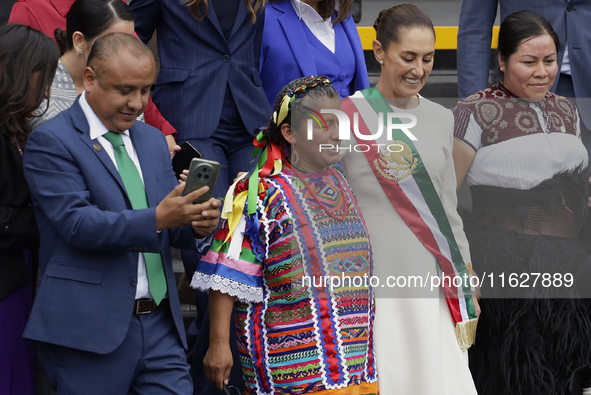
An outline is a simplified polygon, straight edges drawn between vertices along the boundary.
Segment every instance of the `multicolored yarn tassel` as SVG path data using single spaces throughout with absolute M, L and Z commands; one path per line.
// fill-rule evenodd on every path
M 259 225 L 258 216 L 256 210 L 257 196 L 261 187 L 260 183 L 260 179 L 270 175 L 275 175 L 282 171 L 282 160 L 285 156 L 278 144 L 269 142 L 266 136 L 267 129 L 265 128 L 254 138 L 253 143 L 255 147 L 253 154 L 256 164 L 254 168 L 248 173 L 239 178 L 229 189 L 226 195 L 221 217 L 228 220 L 229 233 L 224 242 L 227 242 L 234 234 L 242 216 L 246 216 L 246 233 L 255 236 L 258 232 Z

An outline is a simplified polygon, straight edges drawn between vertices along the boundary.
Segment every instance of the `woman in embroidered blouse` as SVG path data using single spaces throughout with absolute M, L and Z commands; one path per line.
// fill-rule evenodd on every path
M 478 326 L 476 345 L 471 349 L 470 364 L 479 394 L 566 394 L 573 371 L 591 360 L 591 317 L 587 301 L 576 299 L 575 287 L 561 287 L 559 279 L 566 285 L 590 252 L 587 236 L 583 236 L 582 224 L 587 207 L 588 154 L 580 139 L 579 118 L 576 107 L 568 100 L 550 92 L 558 72 L 557 55 L 561 47 L 556 33 L 543 17 L 529 10 L 509 15 L 501 24 L 498 47 L 501 82 L 474 94 L 454 106 L 456 140 L 454 150 L 458 188 L 465 179 L 472 192 L 473 210 L 465 225 L 471 248 L 475 272 L 487 275 L 482 288 L 482 312 Z M 512 273 L 519 286 L 501 286 L 502 275 L 508 280 Z M 552 275 L 550 283 L 541 277 L 535 286 L 533 273 Z
M 320 109 L 340 109 L 339 97 L 326 77 L 306 77 L 292 82 L 281 91 L 275 103 L 275 112 L 267 128 L 259 134 L 257 148 L 263 148 L 257 168 L 230 188 L 224 209 L 227 219 L 216 236 L 211 251 L 201 260 L 191 286 L 210 291 L 211 332 L 209 349 L 204 361 L 206 376 L 220 389 L 228 376 L 232 362 L 229 345 L 230 315 L 236 300 L 238 342 L 247 394 L 377 394 L 377 382 L 372 342 L 373 294 L 368 282 L 358 283 L 371 275 L 372 261 L 366 227 L 359 213 L 356 201 L 343 176 L 331 166 L 339 160 L 338 150 L 319 149 L 320 144 L 338 145 L 338 129 L 335 115 L 324 114 L 322 120 L 317 116 Z M 311 124 L 312 138 L 307 139 L 306 126 L 313 117 L 319 122 Z
M 476 321 L 476 308 L 473 304 L 470 287 L 464 280 L 459 287 L 425 289 L 411 279 L 437 278 L 439 272 L 450 278 L 468 276 L 470 260 L 468 245 L 456 207 L 455 178 L 452 154 L 453 146 L 453 116 L 449 110 L 418 95 L 432 70 L 435 54 L 435 33 L 432 22 L 424 12 L 414 5 L 404 4 L 382 11 L 374 24 L 377 38 L 373 43 L 374 55 L 381 66 L 381 75 L 376 87 L 361 91 L 342 102 L 342 109 L 348 114 L 352 127 L 358 114 L 358 125 L 350 134 L 374 134 L 371 141 L 354 137 L 340 145 L 344 156 L 341 161 L 351 187 L 355 193 L 369 230 L 374 256 L 374 274 L 384 286 L 376 287 L 376 317 L 374 326 L 380 393 L 430 395 L 477 395 L 468 366 L 466 349 L 472 344 Z M 411 140 L 400 130 L 392 130 L 392 139 L 385 131 L 377 138 L 379 117 L 376 113 L 401 114 L 400 122 L 408 124 L 413 116 L 417 124 L 408 129 L 418 140 Z M 400 287 L 387 286 L 385 282 L 400 278 Z M 383 116 L 384 130 L 390 122 Z

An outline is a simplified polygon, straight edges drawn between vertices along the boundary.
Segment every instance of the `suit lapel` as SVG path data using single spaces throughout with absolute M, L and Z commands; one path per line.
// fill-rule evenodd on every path
M 218 32 L 224 39 L 225 41 L 225 37 L 222 29 L 216 14 L 213 6 L 209 5 L 207 12 L 206 17 L 213 25 Z M 203 2 L 200 6 L 201 10 L 201 12 L 205 12 L 205 8 L 203 4 Z
M 74 125 L 81 133 L 80 138 L 88 147 L 91 152 L 96 155 L 119 185 L 121 189 L 125 192 L 124 185 L 117 169 L 109 156 L 97 140 L 92 140 L 90 137 L 90 132 L 88 122 L 80 105 L 78 99 L 74 104 L 70 113 Z
M 245 16 L 246 17 L 247 13 L 247 9 L 245 4 L 243 0 L 240 0 L 238 8 L 231 32 L 229 36 L 228 41 L 230 41 L 232 37 L 237 31 L 244 21 Z
M 290 1 L 284 1 L 282 2 L 273 4 L 274 8 L 283 13 L 278 19 L 286 37 L 294 57 L 301 71 L 303 76 L 308 76 L 317 74 L 313 56 L 300 20 L 298 18 Z

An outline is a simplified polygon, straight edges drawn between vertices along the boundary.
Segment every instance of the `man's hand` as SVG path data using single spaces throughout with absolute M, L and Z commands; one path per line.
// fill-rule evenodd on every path
M 212 198 L 209 200 L 201 204 L 202 208 L 201 215 L 203 219 L 191 222 L 194 234 L 196 238 L 203 238 L 208 236 L 214 232 L 217 228 L 219 222 L 221 202 L 216 199 Z
M 211 199 L 205 203 L 199 204 L 193 204 L 193 201 L 208 191 L 209 187 L 205 186 L 184 196 L 181 196 L 186 184 L 182 183 L 176 187 L 160 202 L 156 208 L 156 219 L 157 229 L 160 230 L 188 225 L 196 222 L 200 229 L 212 227 L 213 222 L 217 227 L 217 222 L 219 215 L 219 209 L 221 203 L 214 204 L 215 199 Z

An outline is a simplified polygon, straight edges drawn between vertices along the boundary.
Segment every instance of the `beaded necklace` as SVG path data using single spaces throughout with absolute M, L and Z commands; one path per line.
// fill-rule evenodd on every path
M 317 203 L 324 209 L 325 213 L 331 217 L 336 220 L 341 221 L 346 217 L 349 212 L 349 201 L 348 199 L 342 183 L 339 179 L 338 172 L 333 168 L 329 166 L 329 170 L 336 180 L 342 197 L 343 197 L 343 204 L 344 210 L 342 215 L 336 215 L 335 210 L 329 207 L 321 201 L 300 172 L 293 166 L 286 161 L 284 162 L 293 172 L 304 184 L 307 190 L 312 196 Z

